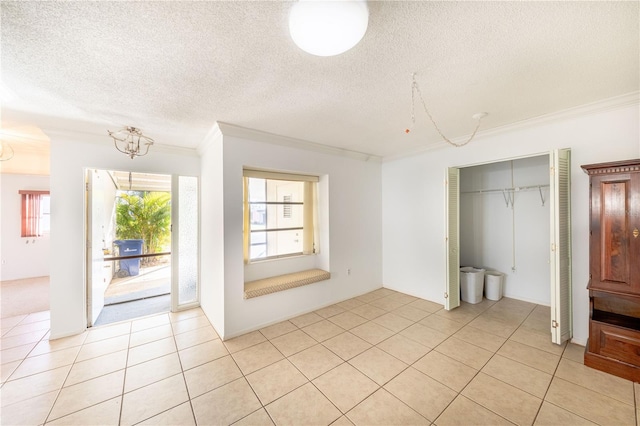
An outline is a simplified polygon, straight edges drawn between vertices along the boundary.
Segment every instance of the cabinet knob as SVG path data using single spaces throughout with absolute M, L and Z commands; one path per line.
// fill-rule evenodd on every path
M 638 238 L 639 234 L 640 236 L 640 230 L 639 232 L 638 228 L 636 228 L 633 230 L 633 234 L 634 238 Z

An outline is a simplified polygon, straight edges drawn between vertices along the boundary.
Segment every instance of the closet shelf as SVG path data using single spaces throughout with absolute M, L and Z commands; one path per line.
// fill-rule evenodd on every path
M 540 197 L 542 206 L 544 207 L 546 201 L 542 189 L 551 186 L 548 184 L 542 184 L 544 185 L 539 185 L 521 186 L 508 188 L 496 189 L 479 190 L 471 191 L 461 191 L 461 194 L 478 194 L 499 192 L 502 193 L 507 207 L 508 208 L 510 204 L 513 208 L 515 199 L 514 194 L 518 192 L 538 189 Z
M 539 189 L 551 186 L 548 184 L 544 184 L 542 185 L 520 186 L 516 187 L 496 189 L 490 189 L 470 191 L 461 191 L 461 194 L 472 194 L 476 193 L 477 194 L 497 192 L 517 192 L 526 190 Z

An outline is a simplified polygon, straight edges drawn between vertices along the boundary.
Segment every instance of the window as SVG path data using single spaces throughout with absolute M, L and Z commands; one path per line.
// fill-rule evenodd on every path
M 22 199 L 21 204 L 21 237 L 39 237 L 49 233 L 50 229 L 50 198 L 49 191 L 33 191 L 21 190 L 19 193 Z
M 315 187 L 319 177 L 245 169 L 244 174 L 244 254 L 245 262 L 297 255 L 317 253 L 315 221 Z
M 289 219 L 293 216 L 291 216 L 292 212 L 291 204 L 287 204 L 292 202 L 292 195 L 283 195 L 283 203 L 284 201 L 283 208 L 283 218 L 288 219 Z

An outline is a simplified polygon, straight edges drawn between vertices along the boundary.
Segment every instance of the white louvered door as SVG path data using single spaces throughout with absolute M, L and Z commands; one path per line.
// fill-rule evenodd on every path
M 561 149 L 550 152 L 550 169 L 551 173 L 550 192 L 551 250 L 550 254 L 551 310 L 551 327 L 552 341 L 558 345 L 572 337 L 572 317 L 571 236 L 570 175 L 571 171 L 570 162 L 570 149 Z
M 458 168 L 450 168 L 447 170 L 446 187 L 446 227 L 447 231 L 446 242 L 447 271 L 446 276 L 445 305 L 445 310 L 450 310 L 460 306 L 460 271 L 459 234 L 459 199 L 460 195 L 459 184 L 459 178 L 460 172 Z

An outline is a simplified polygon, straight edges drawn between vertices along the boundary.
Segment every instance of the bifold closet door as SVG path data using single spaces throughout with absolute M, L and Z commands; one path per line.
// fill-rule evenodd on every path
M 460 243 L 459 239 L 460 217 L 460 212 L 459 208 L 460 202 L 460 170 L 457 168 L 450 168 L 447 170 L 446 185 L 446 215 L 446 222 L 445 226 L 447 230 L 446 243 L 446 255 L 447 259 L 445 301 L 445 309 L 450 310 L 460 306 L 460 256 L 459 249 Z
M 551 174 L 550 191 L 550 218 L 551 224 L 550 228 L 551 236 L 550 258 L 551 308 L 551 331 L 553 343 L 560 344 L 572 337 L 571 245 L 571 220 L 570 189 L 571 185 L 570 176 L 571 171 L 570 162 L 570 149 L 561 149 L 550 152 L 550 170 Z

